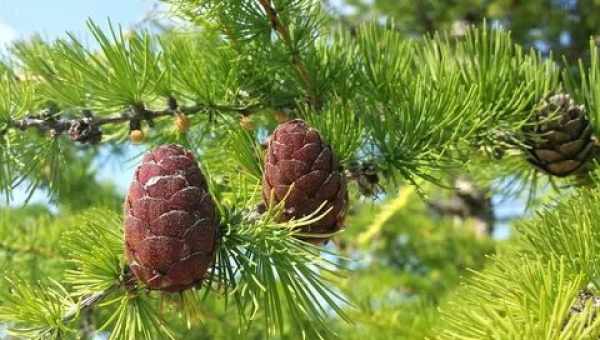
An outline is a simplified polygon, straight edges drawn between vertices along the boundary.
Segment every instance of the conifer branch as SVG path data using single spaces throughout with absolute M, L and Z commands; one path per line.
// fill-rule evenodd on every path
M 178 113 L 183 113 L 188 115 L 215 110 L 223 112 L 235 112 L 247 116 L 253 112 L 256 108 L 249 106 L 243 107 L 216 105 L 204 105 L 198 104 L 191 106 L 179 107 L 170 103 L 168 108 L 161 110 L 151 110 L 147 109 L 142 105 L 130 108 L 116 115 L 107 117 L 100 117 L 91 111 L 87 110 L 82 110 L 82 117 L 72 118 L 57 118 L 56 115 L 46 111 L 27 115 L 21 119 L 10 121 L 8 128 L 24 131 L 30 129 L 35 129 L 40 132 L 50 132 L 55 136 L 67 133 L 71 127 L 80 124 L 85 125 L 86 129 L 90 131 L 97 129 L 103 125 L 122 124 L 137 120 L 140 121 L 144 120 L 150 122 L 156 118 L 167 116 L 173 116 Z
M 76 318 L 80 313 L 84 311 L 89 310 L 99 303 L 117 288 L 119 286 L 116 284 L 105 290 L 90 295 L 85 298 L 79 303 L 73 306 L 68 310 L 66 312 L 63 317 L 63 322 L 66 324 Z
M 122 273 L 119 278 L 111 285 L 104 289 L 94 293 L 86 295 L 80 302 L 74 305 L 66 311 L 62 319 L 65 324 L 71 321 L 80 315 L 80 313 L 91 310 L 111 294 L 118 291 L 120 289 L 126 290 L 126 291 L 135 289 L 135 279 L 131 271 L 127 265 L 122 269 Z
M 320 99 L 316 93 L 310 74 L 299 53 L 292 45 L 292 39 L 288 27 L 280 19 L 275 8 L 272 5 L 270 0 L 259 0 L 259 2 L 266 13 L 273 29 L 279 36 L 283 42 L 290 51 L 292 59 L 292 63 L 295 69 L 302 81 L 308 93 L 310 102 L 313 107 L 318 108 L 320 105 Z

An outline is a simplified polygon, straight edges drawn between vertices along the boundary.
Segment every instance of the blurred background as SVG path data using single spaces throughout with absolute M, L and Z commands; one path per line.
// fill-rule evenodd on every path
M 332 327 L 338 329 L 345 339 L 419 339 L 431 335 L 439 321 L 437 306 L 450 296 L 462 277 L 469 275 L 468 269 L 480 269 L 484 264 L 487 256 L 501 249 L 504 242 L 510 242 L 511 226 L 526 214 L 524 198 L 518 195 L 510 197 L 498 194 L 494 185 L 483 187 L 468 178 L 457 176 L 455 182 L 457 190 L 452 191 L 429 187 L 422 188 L 431 195 L 424 197 L 408 187 L 387 187 L 385 183 L 369 183 L 372 187 L 364 189 L 380 192 L 373 197 L 357 199 L 351 209 L 346 231 L 335 242 L 328 244 L 349 258 L 348 265 L 352 270 L 341 288 L 358 306 L 350 316 L 357 321 L 354 325 L 333 322 Z M 590 36 L 600 42 L 600 0 L 332 0 L 322 2 L 333 22 L 349 30 L 366 21 L 375 21 L 383 25 L 391 25 L 409 38 L 439 32 L 457 36 L 463 35 L 467 26 L 482 23 L 511 30 L 516 41 L 526 47 L 538 49 L 545 55 L 574 61 L 587 56 Z M 10 218 L 16 228 L 30 229 L 42 219 L 60 225 L 53 221 L 101 202 L 119 208 L 138 155 L 145 150 L 144 146 L 105 146 L 94 149 L 76 150 L 66 158 L 76 157 L 81 161 L 67 169 L 69 182 L 50 199 L 43 187 L 32 195 L 26 208 L 22 205 L 28 198 L 24 189 L 16 190 L 11 205 L 0 208 L 0 218 Z M 98 1 L 58 0 L 49 1 L 29 0 L 0 0 L 0 46 L 38 34 L 47 40 L 62 36 L 68 31 L 86 39 L 85 20 L 89 17 L 101 24 L 108 18 L 127 29 L 144 28 L 159 31 L 183 24 L 169 17 L 169 9 L 154 0 L 112 0 Z M 213 325 L 209 322 L 186 335 L 191 339 L 234 338 L 236 334 L 228 334 L 222 322 Z M 10 266 L 10 239 L 0 241 L 0 267 Z M 261 332 L 258 325 L 250 334 L 259 340 Z M 35 270 L 41 275 L 43 268 L 34 266 Z M 506 181 L 499 177 L 498 184 Z

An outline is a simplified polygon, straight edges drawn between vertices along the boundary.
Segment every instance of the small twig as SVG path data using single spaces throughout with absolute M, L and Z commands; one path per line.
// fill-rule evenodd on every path
M 273 30 L 277 32 L 280 37 L 291 53 L 292 59 L 292 63 L 298 74 L 302 80 L 308 92 L 312 106 L 318 108 L 320 105 L 320 100 L 315 91 L 310 75 L 306 66 L 302 60 L 297 50 L 293 47 L 290 33 L 288 27 L 282 23 L 275 9 L 271 4 L 271 0 L 259 0 L 259 2 L 266 13 L 271 23 Z
M 242 107 L 211 105 L 197 105 L 186 107 L 178 107 L 173 105 L 172 100 L 170 100 L 169 107 L 163 110 L 155 111 L 146 109 L 142 106 L 138 106 L 130 108 L 114 116 L 106 117 L 101 117 L 88 110 L 84 110 L 84 117 L 70 118 L 66 118 L 44 117 L 39 114 L 30 114 L 22 119 L 12 121 L 9 127 L 15 129 L 23 131 L 30 129 L 35 129 L 40 132 L 45 133 L 50 132 L 54 136 L 64 134 L 68 132 L 70 128 L 78 124 L 85 123 L 88 129 L 97 129 L 104 125 L 120 124 L 128 122 L 135 119 L 140 120 L 152 121 L 153 119 L 165 116 L 172 116 L 179 112 L 189 114 L 213 110 L 237 112 L 241 114 L 247 114 L 253 110 L 253 107 Z
M 135 278 L 127 265 L 123 268 L 123 270 L 120 279 L 106 289 L 102 291 L 89 295 L 79 302 L 67 310 L 63 316 L 62 320 L 65 324 L 71 321 L 81 313 L 91 309 L 106 298 L 108 296 L 115 291 L 122 288 L 128 290 L 134 289 L 135 282 Z
M 71 307 L 64 315 L 62 320 L 65 324 L 71 321 L 81 313 L 93 307 L 100 302 L 116 289 L 120 286 L 118 284 L 114 284 L 114 285 L 110 287 L 103 291 L 95 293 L 86 297 L 79 303 Z

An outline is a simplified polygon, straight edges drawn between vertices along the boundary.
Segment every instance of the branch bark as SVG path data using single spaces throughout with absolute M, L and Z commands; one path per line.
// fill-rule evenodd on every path
M 65 324 L 71 321 L 75 318 L 81 313 L 92 308 L 100 302 L 116 289 L 120 285 L 116 284 L 103 291 L 90 295 L 85 298 L 79 303 L 71 307 L 64 315 L 62 320 Z
M 105 117 L 99 116 L 88 110 L 83 111 L 82 117 L 70 118 L 63 118 L 46 113 L 36 113 L 27 115 L 25 118 L 11 121 L 7 129 L 14 129 L 23 131 L 33 129 L 43 133 L 50 133 L 54 136 L 65 134 L 74 126 L 81 126 L 90 131 L 98 130 L 101 126 L 128 123 L 135 120 L 152 122 L 153 119 L 166 116 L 173 116 L 178 113 L 182 113 L 191 115 L 200 112 L 204 112 L 214 110 L 226 112 L 237 112 L 243 115 L 248 115 L 256 108 L 252 107 L 220 106 L 221 105 L 196 105 L 185 107 L 178 107 L 170 103 L 168 108 L 155 111 L 146 109 L 142 106 L 132 107 L 116 115 Z M 0 134 L 7 132 L 2 131 Z

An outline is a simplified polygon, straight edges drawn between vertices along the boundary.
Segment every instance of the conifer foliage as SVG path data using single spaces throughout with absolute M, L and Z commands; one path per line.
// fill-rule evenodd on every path
M 589 187 L 571 189 L 563 199 L 540 209 L 534 220 L 520 224 L 517 240 L 489 260 L 486 268 L 472 274 L 458 297 L 427 302 L 428 321 L 413 319 L 415 325 L 425 324 L 441 338 L 567 338 L 598 337 L 600 328 L 590 296 L 598 296 L 598 241 L 596 142 L 600 127 L 600 62 L 597 46 L 591 44 L 591 59 L 573 68 L 517 46 L 506 31 L 483 26 L 469 28 L 463 36 L 404 37 L 392 24 L 366 23 L 349 32 L 339 26 L 316 0 L 164 0 L 165 5 L 185 24 L 157 33 L 142 30 L 126 32 L 110 22 L 106 30 L 90 20 L 88 27 L 96 47 L 88 47 L 72 34 L 50 42 L 36 37 L 13 45 L 0 66 L 0 195 L 9 203 L 16 188 L 31 194 L 39 189 L 48 192 L 59 212 L 28 219 L 18 228 L 11 208 L 0 214 L 0 236 L 7 240 L 0 248 L 11 256 L 0 284 L 0 320 L 11 334 L 25 338 L 54 339 L 85 337 L 92 317 L 97 330 L 115 339 L 182 339 L 193 336 L 204 320 L 219 323 L 206 337 L 232 338 L 241 336 L 331 339 L 371 312 L 378 326 L 388 304 L 399 301 L 419 310 L 411 295 L 384 297 L 378 312 L 347 288 L 361 279 L 346 279 L 351 267 L 367 279 L 372 268 L 361 268 L 353 262 L 357 249 L 371 255 L 379 273 L 396 268 L 419 276 L 432 275 L 434 267 L 458 277 L 469 264 L 481 264 L 460 251 L 472 235 L 452 234 L 447 252 L 457 263 L 436 267 L 437 256 L 422 250 L 423 244 L 413 238 L 443 234 L 437 229 L 412 228 L 412 241 L 382 229 L 395 216 L 411 217 L 414 213 L 398 213 L 413 196 L 425 200 L 453 185 L 459 171 L 467 173 L 488 187 L 508 178 L 532 189 L 548 189 L 536 179 L 551 173 L 556 189 L 572 183 L 570 175 L 586 176 Z M 114 208 L 114 192 L 86 191 L 107 199 L 78 210 L 66 197 L 76 191 L 74 168 L 89 176 L 90 158 L 135 143 L 149 150 L 140 158 L 122 210 Z M 341 229 L 366 195 L 375 196 L 375 186 L 387 189 L 381 196 L 386 208 L 366 230 Z M 323 245 L 331 239 L 349 259 Z M 419 256 L 402 253 L 413 244 Z M 21 270 L 28 261 L 36 262 L 31 271 Z M 26 231 L 40 225 L 38 238 Z

